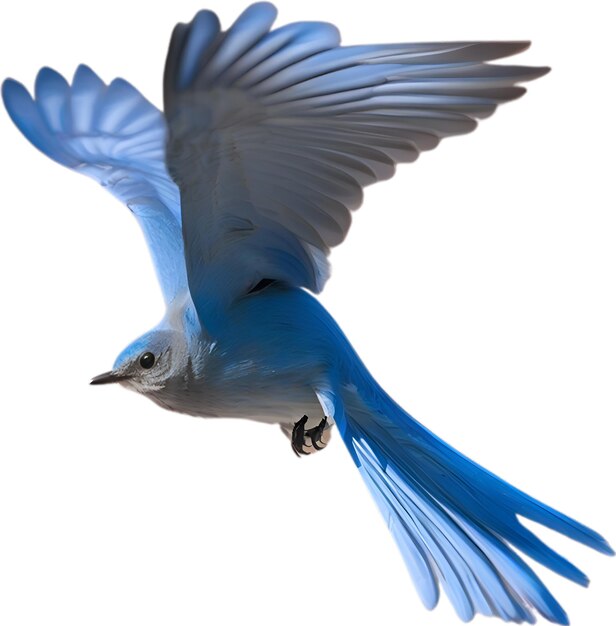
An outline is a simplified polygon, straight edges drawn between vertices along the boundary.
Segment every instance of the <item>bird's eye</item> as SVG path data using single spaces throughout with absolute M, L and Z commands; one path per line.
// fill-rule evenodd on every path
M 154 365 L 155 361 L 155 357 L 153 353 L 149 352 L 145 352 L 140 358 L 139 362 L 141 367 L 145 369 L 150 369 Z

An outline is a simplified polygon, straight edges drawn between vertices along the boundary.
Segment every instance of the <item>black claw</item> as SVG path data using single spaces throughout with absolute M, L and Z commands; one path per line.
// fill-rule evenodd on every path
M 324 449 L 328 443 L 323 441 L 322 437 L 327 425 L 327 417 L 324 417 L 317 426 L 310 429 L 305 429 L 308 418 L 305 414 L 294 426 L 291 435 L 291 443 L 293 451 L 297 456 L 304 455 L 308 455 L 312 452 L 304 450 L 306 446 L 310 447 L 307 440 L 311 442 L 313 449 L 317 451 Z
M 318 425 L 314 428 L 307 431 L 308 436 L 309 435 L 313 445 L 316 450 L 323 450 L 326 444 L 322 446 L 318 446 L 317 443 L 323 443 L 322 438 L 323 433 L 327 424 L 327 419 L 325 416 Z
M 306 432 L 304 428 L 308 418 L 305 414 L 298 422 L 296 422 L 293 428 L 291 438 L 291 442 L 292 448 L 296 455 L 308 455 L 308 452 L 304 451 L 303 447 L 305 443 L 305 436 Z

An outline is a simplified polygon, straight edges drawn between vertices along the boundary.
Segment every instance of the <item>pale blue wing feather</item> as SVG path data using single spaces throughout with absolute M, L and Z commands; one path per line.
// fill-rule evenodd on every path
M 236 61 L 240 58 L 268 33 L 276 17 L 277 10 L 269 3 L 259 3 L 248 7 L 240 16 L 222 39 L 220 45 L 216 50 L 203 68 L 199 80 L 211 84 Z
M 63 76 L 49 69 L 44 69 L 39 72 L 35 84 L 35 99 L 38 104 L 40 112 L 44 120 L 51 132 L 62 134 L 70 132 L 70 88 Z
M 248 89 L 261 82 L 285 68 L 322 51 L 338 45 L 340 41 L 340 36 L 337 28 L 331 24 L 318 22 L 301 22 L 286 25 L 268 33 L 239 59 L 235 63 L 225 74 L 226 83 L 234 85 L 243 89 Z
M 487 62 L 522 51 L 529 45 L 525 42 L 467 42 L 369 45 L 341 47 L 339 31 L 332 25 L 315 22 L 296 23 L 270 31 L 277 11 L 269 2 L 251 5 L 227 31 L 222 31 L 214 13 L 201 10 L 190 24 L 178 24 L 172 37 L 165 72 L 165 113 L 169 128 L 167 164 L 181 191 L 183 228 L 191 293 L 204 325 L 213 331 L 230 303 L 267 277 L 319 292 L 330 274 L 327 259 L 330 249 L 343 240 L 350 226 L 350 213 L 361 205 L 364 186 L 393 176 L 396 163 L 413 161 L 421 151 L 433 149 L 443 137 L 471 132 L 479 119 L 490 115 L 498 105 L 521 96 L 525 90 L 517 84 L 545 74 L 546 68 L 494 65 Z
M 133 87 L 123 79 L 116 79 L 107 86 L 92 70 L 82 65 L 77 69 L 71 86 L 59 73 L 47 68 L 42 69 L 36 79 L 33 99 L 22 84 L 9 79 L 3 85 L 2 93 L 6 109 L 16 125 L 35 147 L 57 162 L 93 178 L 129 207 L 139 222 L 146 238 L 166 302 L 172 302 L 178 293 L 185 292 L 187 287 L 181 227 L 179 190 L 167 173 L 164 158 L 166 135 L 166 127 L 163 115 Z
M 210 11 L 200 11 L 194 18 L 195 27 L 185 31 L 186 40 L 182 49 L 182 61 L 178 69 L 177 81 L 182 88 L 186 88 L 192 83 L 196 76 L 203 56 L 210 47 L 214 45 L 220 32 L 220 24 L 216 15 Z

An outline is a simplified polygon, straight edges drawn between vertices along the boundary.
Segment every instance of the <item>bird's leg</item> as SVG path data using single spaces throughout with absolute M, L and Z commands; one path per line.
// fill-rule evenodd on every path
M 304 451 L 305 435 L 306 434 L 305 425 L 308 419 L 307 415 L 304 415 L 301 419 L 296 422 L 293 428 L 290 439 L 292 448 L 296 455 L 309 454 L 307 451 Z
M 331 436 L 331 426 L 328 422 L 325 416 L 316 427 L 308 429 L 305 428 L 308 418 L 305 414 L 301 419 L 296 422 L 290 434 L 291 445 L 294 452 L 298 455 L 309 455 L 325 448 L 329 441 Z

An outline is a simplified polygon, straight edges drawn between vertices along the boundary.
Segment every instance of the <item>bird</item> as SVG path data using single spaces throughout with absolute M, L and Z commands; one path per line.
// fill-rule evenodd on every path
M 226 31 L 213 11 L 201 10 L 189 24 L 179 23 L 172 33 L 163 78 L 164 111 L 160 111 L 123 78 L 106 83 L 87 66 L 79 65 L 71 83 L 49 67 L 38 72 L 33 95 L 17 80 L 4 80 L 2 98 L 12 121 L 31 143 L 54 161 L 91 177 L 127 205 L 141 227 L 150 251 L 167 308 L 162 321 L 121 351 L 111 370 L 91 379 L 94 385 L 116 383 L 143 395 L 165 409 L 199 417 L 235 417 L 279 425 L 297 457 L 310 456 L 326 448 L 335 427 L 388 524 L 424 606 L 434 608 L 443 590 L 462 621 L 481 613 L 520 623 L 534 623 L 536 612 L 554 623 L 568 624 L 567 614 L 519 552 L 578 584 L 589 584 L 586 575 L 527 529 L 518 518 L 532 520 L 607 555 L 615 554 L 602 535 L 515 488 L 448 445 L 398 405 L 376 382 L 335 321 L 317 299 L 330 274 L 329 251 L 344 241 L 365 186 L 393 177 L 397 163 L 409 163 L 447 137 L 469 133 L 501 104 L 524 95 L 522 83 L 546 75 L 548 68 L 491 63 L 523 51 L 530 45 L 523 41 L 469 41 L 342 46 L 338 28 L 325 22 L 297 22 L 274 28 L 277 12 L 270 2 L 251 4 Z

